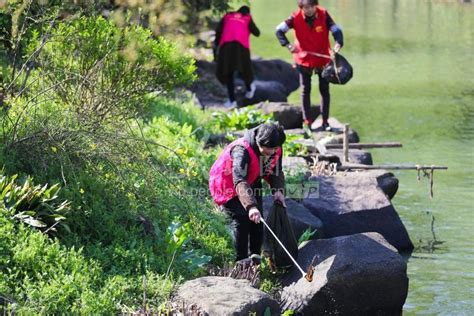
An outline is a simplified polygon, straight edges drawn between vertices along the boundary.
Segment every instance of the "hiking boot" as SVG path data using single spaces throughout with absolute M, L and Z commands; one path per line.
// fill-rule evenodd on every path
M 260 265 L 262 260 L 262 257 L 260 255 L 256 254 L 252 254 L 249 258 L 252 260 L 252 264 L 255 265 Z
M 228 100 L 224 103 L 224 107 L 228 109 L 232 109 L 237 108 L 237 103 L 236 101 L 232 101 Z
M 250 90 L 249 90 L 245 93 L 245 97 L 248 99 L 252 99 L 254 96 L 254 94 L 256 90 L 256 86 L 254 82 L 253 81 L 250 85 Z
M 321 127 L 323 131 L 327 131 L 328 132 L 332 131 L 332 130 L 331 126 L 327 123 L 323 123 Z

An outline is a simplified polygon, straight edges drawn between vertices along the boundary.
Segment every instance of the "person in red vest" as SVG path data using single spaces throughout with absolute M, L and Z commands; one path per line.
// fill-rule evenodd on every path
M 310 110 L 311 102 L 310 98 L 311 88 L 311 78 L 313 73 L 317 73 L 319 80 L 319 89 L 321 96 L 322 130 L 330 131 L 331 128 L 328 123 L 330 102 L 329 82 L 320 76 L 324 66 L 328 64 L 336 53 L 343 47 L 343 34 L 341 29 L 334 21 L 327 11 L 322 7 L 318 5 L 318 0 L 298 0 L 298 10 L 292 13 L 290 17 L 276 27 L 276 35 L 281 45 L 287 47 L 292 54 L 298 70 L 300 74 L 301 98 L 303 110 L 303 119 L 306 126 L 310 127 L 315 118 L 310 116 Z M 290 29 L 294 29 L 295 41 L 294 45 L 290 44 L 285 34 Z M 329 32 L 331 32 L 335 41 L 334 47 L 332 52 L 329 39 Z
M 217 65 L 216 76 L 221 83 L 227 86 L 228 95 L 228 99 L 224 105 L 227 107 L 237 107 L 234 91 L 234 73 L 237 72 L 241 75 L 247 90 L 245 97 L 251 99 L 254 95 L 257 86 L 253 82 L 254 77 L 251 65 L 250 50 L 250 33 L 258 37 L 261 33 L 253 20 L 248 6 L 242 6 L 238 11 L 226 13 L 216 28 L 216 34 L 214 46 L 217 51 Z
M 248 258 L 250 249 L 250 254 L 259 258 L 263 241 L 263 226 L 260 220 L 262 212 L 262 177 L 270 186 L 274 200 L 281 202 L 285 207 L 284 192 L 285 180 L 282 168 L 282 146 L 286 138 L 283 128 L 275 124 L 263 124 L 245 132 L 244 136 L 227 145 L 213 165 L 210 171 L 209 186 L 212 198 L 217 205 L 232 218 L 235 223 L 235 244 L 237 256 L 237 260 Z

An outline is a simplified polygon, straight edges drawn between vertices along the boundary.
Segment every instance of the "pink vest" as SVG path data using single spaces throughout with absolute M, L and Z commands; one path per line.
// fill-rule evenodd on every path
M 251 14 L 243 15 L 237 12 L 228 13 L 224 16 L 223 21 L 223 29 L 219 44 L 219 47 L 228 42 L 236 41 L 248 49 L 250 48 L 250 43 L 249 39 L 250 35 L 249 25 L 251 20 Z
M 217 205 L 222 205 L 238 195 L 234 187 L 232 171 L 233 161 L 232 162 L 231 152 L 232 148 L 237 145 L 244 145 L 250 156 L 250 161 L 247 174 L 247 182 L 251 185 L 257 180 L 260 175 L 260 162 L 258 157 L 248 142 L 242 138 L 239 138 L 227 146 L 213 165 L 210 170 L 209 185 L 212 198 Z M 264 172 L 264 174 L 271 174 L 279 159 L 282 153 L 281 146 L 277 151 L 271 163 L 270 164 L 268 172 Z M 263 178 L 268 182 L 268 177 Z

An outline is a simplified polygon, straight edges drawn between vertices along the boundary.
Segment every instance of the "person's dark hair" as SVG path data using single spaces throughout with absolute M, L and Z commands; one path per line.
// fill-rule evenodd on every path
M 236 11 L 242 14 L 246 15 L 250 14 L 250 8 L 248 6 L 244 5 L 245 6 L 242 6 Z
M 279 147 L 285 142 L 286 138 L 283 127 L 279 125 L 271 123 L 266 124 L 259 125 L 256 137 L 256 141 L 258 145 L 267 147 L 272 148 Z
M 298 5 L 300 8 L 304 5 L 307 4 L 311 5 L 315 6 L 313 5 L 318 5 L 319 3 L 319 1 L 317 0 L 297 0 Z

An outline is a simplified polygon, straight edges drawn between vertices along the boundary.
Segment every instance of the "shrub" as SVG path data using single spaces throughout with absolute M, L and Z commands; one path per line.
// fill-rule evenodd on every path
M 220 128 L 234 131 L 255 127 L 263 123 L 267 123 L 272 121 L 272 116 L 263 114 L 263 113 L 255 108 L 255 106 L 249 106 L 244 108 L 236 109 L 228 113 L 222 112 L 214 112 L 213 115 L 215 124 Z
M 175 46 L 164 38 L 153 39 L 150 31 L 138 26 L 131 25 L 120 29 L 112 21 L 99 17 L 82 17 L 70 23 L 60 23 L 51 33 L 51 39 L 46 42 L 37 58 L 38 73 L 43 79 L 41 92 L 48 88 L 53 87 L 48 95 L 60 100 L 82 119 L 93 117 L 101 120 L 118 117 L 134 117 L 137 112 L 141 112 L 146 94 L 152 92 L 160 94 L 168 92 L 176 86 L 186 83 L 193 79 L 194 65 L 192 59 L 177 52 Z M 32 54 L 41 45 L 39 34 L 35 34 L 31 42 L 29 53 Z
M 47 35 L 34 31 L 27 50 L 30 56 L 34 56 L 36 68 L 21 68 L 14 77 L 8 75 L 8 110 L 1 113 L 4 123 L 2 133 L 3 146 L 10 156 L 16 156 L 14 169 L 19 168 L 31 175 L 38 170 L 47 178 L 58 178 L 60 174 L 65 183 L 87 164 L 94 166 L 101 162 L 106 162 L 112 166 L 140 158 L 142 140 L 130 137 L 130 119 L 139 117 L 148 103 L 150 93 L 161 94 L 169 93 L 175 86 L 184 84 L 193 79 L 194 65 L 192 59 L 179 53 L 173 44 L 163 38 L 153 39 L 150 31 L 134 25 L 120 27 L 100 17 L 80 17 L 67 22 L 59 22 Z M 127 159 L 122 159 L 125 151 L 128 155 Z M 29 152 L 31 156 L 24 156 L 23 152 Z

